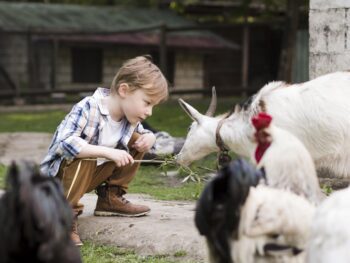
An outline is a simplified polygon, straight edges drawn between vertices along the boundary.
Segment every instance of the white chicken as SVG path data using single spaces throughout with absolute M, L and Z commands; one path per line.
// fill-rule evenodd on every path
M 332 262 L 337 263 L 346 263 L 350 261 L 350 229 L 349 225 L 350 219 L 350 188 L 341 190 L 334 193 L 323 202 L 317 209 L 313 220 L 310 243 L 307 254 L 307 263 L 328 263 Z
M 320 188 L 313 159 L 308 151 L 298 138 L 291 133 L 272 124 L 272 117 L 265 113 L 260 113 L 252 118 L 252 123 L 256 130 L 255 137 L 257 145 L 254 156 L 258 168 L 266 170 L 267 184 L 272 187 L 289 190 L 297 194 L 305 197 L 313 203 L 318 204 L 323 200 L 325 196 L 322 192 Z

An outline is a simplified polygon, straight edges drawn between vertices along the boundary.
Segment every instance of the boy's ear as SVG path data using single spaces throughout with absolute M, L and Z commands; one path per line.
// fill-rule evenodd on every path
M 129 85 L 126 83 L 122 83 L 119 85 L 118 92 L 118 93 L 121 98 L 125 98 L 126 96 L 129 92 Z

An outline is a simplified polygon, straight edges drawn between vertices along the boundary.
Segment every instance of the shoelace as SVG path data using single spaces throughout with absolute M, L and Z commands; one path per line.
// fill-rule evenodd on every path
M 131 201 L 129 201 L 122 196 L 120 196 L 121 200 L 124 204 L 127 204 Z
M 73 222 L 72 227 L 72 232 L 76 234 L 78 234 L 78 226 L 77 222 Z

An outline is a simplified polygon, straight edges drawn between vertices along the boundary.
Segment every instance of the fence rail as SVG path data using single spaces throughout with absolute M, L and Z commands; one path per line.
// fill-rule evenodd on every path
M 73 89 L 68 89 L 46 90 L 40 89 L 24 90 L 19 92 L 14 90 L 0 90 L 0 100 L 6 99 L 17 98 L 51 97 L 52 98 L 68 95 L 78 95 L 86 93 L 93 93 L 96 89 L 78 88 Z M 236 86 L 229 89 L 222 89 L 218 90 L 218 96 L 227 95 L 240 95 L 244 93 L 247 94 L 251 94 L 256 91 L 248 87 L 248 89 L 241 86 Z M 169 90 L 170 95 L 198 95 L 211 96 L 211 89 L 187 89 L 185 90 Z

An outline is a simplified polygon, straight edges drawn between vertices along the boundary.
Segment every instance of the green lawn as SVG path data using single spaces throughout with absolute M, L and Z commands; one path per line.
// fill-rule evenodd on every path
M 2 121 L 0 127 L 0 132 L 48 132 L 53 133 L 66 114 L 67 113 L 61 110 L 56 111 L 34 112 L 0 113 L 0 116 Z M 159 130 L 167 131 L 173 136 L 186 136 L 187 129 L 191 122 L 191 120 L 181 108 L 176 100 L 169 100 L 169 101 L 154 108 L 153 114 L 147 121 L 150 125 Z M 232 103 L 238 99 L 230 98 L 219 100 L 217 112 L 220 113 L 230 110 L 234 103 Z M 201 100 L 194 100 L 189 102 L 201 112 L 204 113 L 209 105 L 209 99 L 205 99 Z
M 47 112 L 27 112 L 5 113 L 0 113 L 0 115 L 2 122 L 0 126 L 0 132 L 46 132 L 53 133 L 66 114 L 66 112 L 62 111 L 49 111 Z

